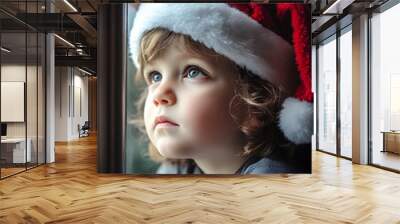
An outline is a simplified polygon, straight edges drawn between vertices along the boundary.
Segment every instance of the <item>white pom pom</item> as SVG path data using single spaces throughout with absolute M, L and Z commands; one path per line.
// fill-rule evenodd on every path
M 303 144 L 311 142 L 311 139 L 313 131 L 313 104 L 305 101 L 301 101 L 295 98 L 290 97 L 285 100 L 283 104 L 283 108 L 280 113 L 279 120 L 279 126 L 282 131 L 287 139 L 296 144 Z

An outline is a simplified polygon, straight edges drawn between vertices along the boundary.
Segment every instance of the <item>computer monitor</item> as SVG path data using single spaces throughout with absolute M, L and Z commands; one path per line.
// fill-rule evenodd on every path
M 7 136 L 7 124 L 5 123 L 1 123 L 1 136 Z

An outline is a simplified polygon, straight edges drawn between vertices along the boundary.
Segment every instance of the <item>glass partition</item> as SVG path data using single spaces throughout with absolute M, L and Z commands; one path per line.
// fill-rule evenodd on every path
M 15 2 L 1 2 L 0 7 L 13 8 L 16 10 L 16 14 L 0 12 L 0 37 L 1 55 L 0 59 L 1 103 L 0 107 L 1 113 L 1 128 L 0 161 L 0 179 L 27 170 L 45 162 L 45 70 L 44 68 L 46 55 L 45 48 L 45 35 L 35 28 L 17 19 L 24 17 L 25 13 L 42 13 L 45 1 L 19 1 L 17 5 Z
M 38 36 L 36 32 L 28 32 L 27 35 L 27 50 L 28 54 L 27 61 L 27 74 L 26 87 L 27 95 L 26 102 L 27 124 L 27 150 L 31 152 L 27 155 L 30 157 L 27 162 L 28 169 L 37 165 L 37 131 L 37 115 L 38 117 L 37 108 L 37 94 L 38 90 L 37 87 L 38 65 L 37 67 L 38 59 L 38 53 L 37 48 Z
M 1 63 L 1 122 L 4 130 L 2 134 L 1 147 L 1 170 L 2 178 L 22 171 L 26 170 L 26 162 L 30 162 L 31 152 L 26 140 L 27 127 L 26 122 L 26 92 L 27 88 L 26 84 L 27 72 L 28 68 L 26 63 L 27 59 L 27 36 L 25 32 L 1 33 L 1 44 L 2 48 L 8 51 L 2 50 Z

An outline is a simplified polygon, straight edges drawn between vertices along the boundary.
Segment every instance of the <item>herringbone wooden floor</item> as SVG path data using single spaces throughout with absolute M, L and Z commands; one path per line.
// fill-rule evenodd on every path
M 24 173 L 0 181 L 0 223 L 179 223 L 375 223 L 400 223 L 400 175 L 368 166 L 354 165 L 349 161 L 318 152 L 313 152 L 313 175 L 283 175 L 232 177 L 146 177 L 100 174 L 96 173 L 95 160 L 96 142 L 94 136 L 66 144 L 56 144 L 56 163 L 39 167 Z

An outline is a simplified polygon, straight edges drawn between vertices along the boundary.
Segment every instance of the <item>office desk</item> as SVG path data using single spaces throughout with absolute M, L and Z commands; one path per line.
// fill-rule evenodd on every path
M 31 162 L 31 148 L 32 142 L 30 138 L 27 138 L 25 143 L 25 138 L 8 138 L 4 139 L 1 139 L 1 148 L 2 152 L 1 153 L 2 159 L 3 159 L 8 163 L 20 163 Z M 28 143 L 26 149 L 26 153 L 25 150 L 25 145 L 26 141 Z
M 383 133 L 383 151 L 381 152 L 390 152 L 400 154 L 400 132 L 398 131 L 384 131 L 380 133 Z

